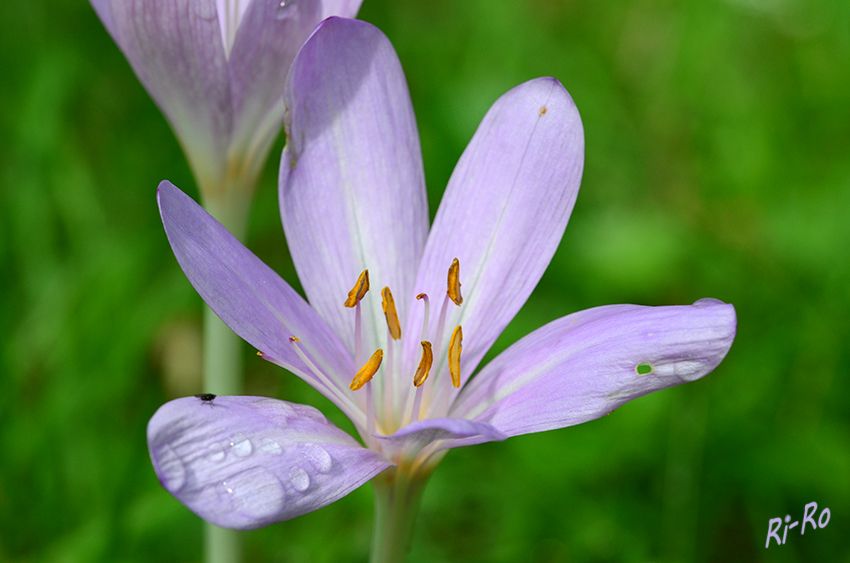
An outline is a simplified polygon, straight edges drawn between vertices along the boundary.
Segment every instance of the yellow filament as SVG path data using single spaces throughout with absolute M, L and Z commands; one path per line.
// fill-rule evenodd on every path
M 359 390 L 364 385 L 371 380 L 381 365 L 383 356 L 383 349 L 378 349 L 361 369 L 356 374 L 350 385 L 350 389 L 353 391 Z
M 414 387 L 419 387 L 427 380 L 433 360 L 432 346 L 430 342 L 426 341 L 422 341 L 421 343 L 423 350 L 421 359 L 414 376 L 413 381 Z
M 461 384 L 460 361 L 460 357 L 462 349 L 462 333 L 461 326 L 457 326 L 454 330 L 451 338 L 448 350 L 448 361 L 450 374 L 453 386 L 459 388 Z
M 460 306 L 463 301 L 460 288 L 461 286 L 459 279 L 459 260 L 455 257 L 448 271 L 447 289 L 447 293 L 449 297 L 456 305 Z
M 345 307 L 352 308 L 356 306 L 358 302 L 362 299 L 369 290 L 369 274 L 367 269 L 360 274 L 356 283 L 353 288 L 349 292 L 348 296 L 344 304 Z
M 385 315 L 391 337 L 395 340 L 399 340 L 401 337 L 401 329 L 393 297 L 389 287 L 385 287 L 381 292 L 382 298 L 382 303 L 383 311 Z

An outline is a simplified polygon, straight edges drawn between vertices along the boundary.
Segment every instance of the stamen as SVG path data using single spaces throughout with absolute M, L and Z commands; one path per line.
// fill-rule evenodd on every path
M 350 290 L 344 306 L 350 308 L 355 308 L 355 323 L 354 330 L 355 344 L 354 357 L 356 365 L 360 365 L 362 361 L 362 323 L 360 301 L 370 289 L 368 268 L 360 274 L 352 290 Z
M 385 315 L 390 335 L 395 340 L 399 340 L 401 337 L 401 329 L 393 297 L 389 287 L 384 287 L 381 292 L 382 298 L 382 303 L 383 311 Z
M 365 384 L 371 380 L 381 365 L 383 357 L 383 349 L 377 349 L 363 367 L 356 374 L 350 385 L 350 389 L 353 391 L 359 390 Z
M 383 357 L 383 350 L 377 349 L 373 354 L 366 364 L 357 372 L 354 379 L 350 385 L 350 390 L 355 391 L 366 385 L 366 406 L 367 440 L 371 441 L 375 430 L 374 401 L 371 380 L 381 365 Z
M 421 343 L 423 350 L 421 359 L 414 376 L 413 381 L 414 386 L 419 387 L 427 380 L 433 361 L 432 346 L 430 342 L 426 341 L 422 341 Z
M 430 301 L 428 295 L 424 293 L 421 293 L 415 297 L 418 300 L 424 300 L 424 311 L 423 326 L 422 331 L 421 340 L 425 340 L 428 338 L 428 334 L 430 307 Z
M 359 276 L 357 281 L 354 286 L 349 292 L 348 296 L 344 304 L 345 307 L 350 308 L 354 308 L 369 290 L 369 273 L 367 268 Z
M 391 423 L 394 411 L 394 406 L 393 383 L 395 362 L 394 361 L 394 341 L 388 328 L 386 357 L 387 355 L 387 364 L 383 367 L 385 368 L 383 381 L 384 385 L 384 404 L 383 419 Z
M 448 352 L 448 361 L 452 384 L 455 388 L 459 388 L 461 384 L 460 361 L 460 357 L 462 349 L 462 331 L 461 326 L 457 326 L 454 330 L 450 342 Z
M 290 344 L 295 352 L 322 386 L 327 390 L 327 394 L 332 395 L 346 405 L 350 412 L 355 412 L 359 411 L 359 407 L 355 406 L 349 397 L 342 393 L 341 389 L 336 385 L 314 364 L 300 347 L 298 337 L 290 336 L 289 339 Z M 261 352 L 257 352 L 262 358 L 267 356 Z
M 448 271 L 447 288 L 447 293 L 450 299 L 458 306 L 462 305 L 463 300 L 460 289 L 461 285 L 459 279 L 459 259 L 455 257 Z
M 358 300 L 355 307 L 354 335 L 355 345 L 354 355 L 355 365 L 360 365 L 363 363 L 362 340 L 362 314 L 360 301 Z
M 421 342 L 423 350 L 422 357 L 413 379 L 413 382 L 416 389 L 411 415 L 411 423 L 418 421 L 420 410 L 422 394 L 422 384 L 427 380 L 433 360 L 433 356 L 430 342 L 426 341 Z
M 443 340 L 443 336 L 446 322 L 448 304 L 450 301 L 448 294 L 444 297 L 440 312 L 435 334 L 436 348 L 435 352 L 438 356 L 442 352 L 440 346 Z

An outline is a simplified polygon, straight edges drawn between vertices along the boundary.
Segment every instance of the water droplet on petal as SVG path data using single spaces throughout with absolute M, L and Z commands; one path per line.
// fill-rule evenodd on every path
M 253 448 L 251 441 L 242 433 L 236 433 L 230 440 L 230 446 L 236 456 L 243 457 L 249 456 L 252 452 Z
M 224 460 L 226 454 L 223 448 L 218 444 L 213 444 L 209 446 L 209 458 L 213 461 L 219 462 Z
M 155 462 L 155 468 L 162 485 L 171 492 L 176 492 L 184 485 L 186 477 L 186 469 L 178 456 L 170 446 L 164 445 L 158 452 Z
M 301 449 L 302 456 L 320 473 L 327 473 L 331 470 L 332 464 L 332 459 L 329 453 L 320 446 L 313 444 L 302 444 Z
M 296 413 L 300 416 L 311 419 L 311 420 L 322 423 L 327 423 L 326 417 L 317 409 L 308 405 L 303 405 L 297 404 L 293 406 Z
M 279 513 L 285 505 L 285 490 L 282 484 L 274 474 L 261 467 L 256 467 L 230 477 L 221 483 L 222 490 L 230 497 L 233 509 L 244 513 L 255 518 L 266 518 Z
M 290 18 L 295 18 L 299 15 L 295 6 L 296 0 L 286 0 L 280 2 L 277 7 L 275 11 L 275 18 L 279 20 Z
M 274 399 L 261 399 L 251 403 L 251 407 L 256 411 L 273 422 L 277 426 L 282 428 L 287 426 L 287 420 L 297 415 L 295 411 L 287 402 Z
M 308 474 L 301 468 L 297 466 L 293 466 L 290 470 L 290 481 L 292 485 L 297 491 L 302 492 L 306 491 L 310 485 L 310 479 Z
M 279 454 L 283 451 L 281 447 L 274 439 L 266 439 L 260 444 L 259 449 L 264 452 L 271 454 Z

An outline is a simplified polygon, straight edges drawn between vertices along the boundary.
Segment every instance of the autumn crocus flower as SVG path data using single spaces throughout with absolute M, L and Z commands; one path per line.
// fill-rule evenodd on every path
M 354 18 L 363 0 L 102 0 L 89 0 L 102 22 L 122 51 L 139 79 L 167 118 L 183 147 L 205 199 L 225 197 L 228 190 L 252 190 L 281 124 L 285 110 L 282 93 L 287 73 L 298 50 L 319 22 L 332 14 Z
M 192 397 L 165 404 L 150 420 L 147 437 L 154 466 L 163 486 L 201 517 L 225 527 L 253 528 L 285 520 L 326 505 L 375 476 L 377 520 L 373 546 L 374 560 L 397 560 L 405 551 L 422 485 L 448 449 L 581 423 L 603 416 L 633 398 L 705 376 L 719 364 L 733 342 L 737 323 L 733 306 L 711 299 L 674 307 L 605 306 L 565 316 L 527 335 L 471 378 L 483 356 L 532 291 L 559 244 L 579 188 L 584 150 L 582 126 L 575 104 L 560 83 L 550 77 L 533 80 L 508 91 L 489 110 L 456 167 L 430 231 L 417 129 L 402 70 L 390 43 L 375 27 L 363 22 L 333 18 L 322 23 L 297 56 L 286 89 L 288 147 L 283 155 L 279 181 L 281 214 L 291 253 L 309 304 L 176 187 L 163 181 L 157 194 L 166 231 L 180 265 L 202 297 L 231 328 L 259 350 L 260 356 L 293 372 L 332 400 L 353 422 L 365 447 L 333 426 L 312 407 L 257 397 L 218 397 L 212 406 Z

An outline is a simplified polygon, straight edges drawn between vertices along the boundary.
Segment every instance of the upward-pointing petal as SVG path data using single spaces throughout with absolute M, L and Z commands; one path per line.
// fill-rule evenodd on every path
M 560 241 L 577 196 L 583 167 L 584 145 L 582 124 L 574 102 L 560 83 L 553 78 L 540 78 L 515 87 L 496 101 L 486 115 L 455 168 L 432 227 L 414 288 L 416 293 L 425 292 L 433 298 L 446 294 L 446 271 L 456 256 L 459 260 L 464 302 L 460 308 L 450 304 L 446 327 L 463 326 L 464 346 L 461 369 L 463 374 L 471 374 L 483 356 L 529 296 L 549 263 Z M 421 324 L 421 309 L 414 308 L 408 322 L 408 331 Z M 415 353 L 415 343 L 406 342 L 405 359 L 409 364 Z M 437 367 L 438 376 L 446 371 Z M 447 349 L 445 341 L 438 348 Z
M 288 76 L 286 95 L 288 144 L 281 163 L 279 188 L 282 219 L 292 257 L 309 301 L 353 351 L 353 313 L 342 306 L 346 296 L 361 272 L 368 268 L 374 288 L 390 287 L 395 296 L 411 296 L 413 281 L 427 233 L 428 216 L 418 131 L 401 65 L 388 39 L 376 27 L 361 21 L 330 18 L 322 23 L 300 51 Z M 386 330 L 380 297 L 363 300 L 364 348 L 372 351 L 385 338 Z M 396 303 L 402 324 L 409 306 L 406 297 Z

